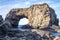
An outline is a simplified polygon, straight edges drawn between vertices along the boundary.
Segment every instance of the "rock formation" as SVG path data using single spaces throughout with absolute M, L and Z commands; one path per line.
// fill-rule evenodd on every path
M 17 27 L 18 23 L 20 19 L 25 17 L 25 19 L 26 17 L 29 21 L 28 25 L 33 28 L 44 28 L 48 26 L 54 25 L 58 25 L 59 20 L 58 19 L 55 13 L 54 9 L 51 8 L 51 6 L 50 8 L 48 4 L 44 3 L 43 4 L 39 4 L 33 5 L 28 8 L 18 8 L 10 10 L 10 11 L 6 16 L 6 20 L 9 20 L 11 23 L 12 27 Z
M 33 5 L 28 8 L 20 8 L 12 9 L 7 15 L 4 21 L 1 15 L 0 16 L 0 40 L 60 40 L 60 35 L 57 37 L 54 36 L 53 33 L 57 33 L 60 32 L 60 27 L 58 25 L 59 19 L 58 19 L 56 14 L 55 13 L 54 9 L 52 9 L 52 8 L 48 6 L 49 5 L 45 3 L 43 4 L 39 4 Z M 16 28 L 18 25 L 19 20 L 22 18 L 24 18 L 24 17 L 28 19 L 29 21 L 30 22 L 26 25 L 23 25 L 23 28 L 28 28 L 26 29 L 20 29 Z M 28 29 L 29 28 L 31 29 Z M 32 29 L 33 28 L 35 29 Z M 37 30 L 37 28 L 38 28 L 38 29 Z
M 6 20 L 5 22 L 0 14 L 0 37 L 1 37 L 7 33 L 8 29 L 12 27 L 9 21 Z
M 24 30 L 26 29 L 22 29 L 25 31 L 20 30 L 16 31 L 10 30 L 10 32 L 8 32 L 8 35 L 10 36 L 6 36 L 2 39 L 5 40 L 9 40 L 7 39 L 12 40 L 53 40 L 55 38 L 51 35 L 52 34 L 47 31 L 35 29 L 30 30 L 28 29 Z M 11 34 L 11 32 L 12 32 L 12 33 Z
M 3 19 L 1 15 L 0 16 L 0 24 L 4 23 L 3 22 Z

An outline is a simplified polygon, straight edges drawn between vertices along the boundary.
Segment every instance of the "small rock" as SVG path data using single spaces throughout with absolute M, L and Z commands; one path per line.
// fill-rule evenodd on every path
M 6 36 L 2 39 L 5 40 L 10 40 L 12 39 L 8 36 Z
M 58 36 L 53 39 L 55 40 L 60 40 L 60 37 Z

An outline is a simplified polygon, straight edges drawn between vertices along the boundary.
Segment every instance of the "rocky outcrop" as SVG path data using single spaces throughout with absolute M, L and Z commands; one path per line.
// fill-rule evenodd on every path
M 25 31 L 20 30 L 16 31 L 17 30 L 12 31 L 14 30 L 10 30 L 10 32 L 8 32 L 8 36 L 3 37 L 3 40 L 9 40 L 7 39 L 12 40 L 53 40 L 54 37 L 51 35 L 52 34 L 47 31 L 35 29 L 22 29 Z M 41 33 L 40 34 L 40 32 L 41 32 Z
M 11 11 L 7 14 L 6 19 L 7 21 L 8 19 L 11 23 L 12 27 L 17 27 L 19 20 L 24 17 L 28 19 L 29 21 L 28 25 L 33 28 L 41 28 L 39 29 L 43 28 L 53 25 L 58 25 L 59 20 L 58 19 L 55 13 L 54 9 L 52 9 L 52 8 L 47 5 L 49 4 L 44 3 L 43 4 L 39 4 L 33 5 L 28 8 L 18 8 L 10 10 Z
M 5 36 L 6 32 L 7 34 L 8 29 L 12 27 L 9 21 L 6 20 L 5 22 L 0 14 L 0 37 Z
M 3 19 L 1 15 L 0 16 L 0 24 L 4 23 L 3 22 Z

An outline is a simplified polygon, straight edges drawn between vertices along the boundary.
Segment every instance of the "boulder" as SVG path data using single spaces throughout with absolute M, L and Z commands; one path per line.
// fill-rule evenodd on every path
M 59 33 L 60 33 L 60 26 L 52 25 L 50 28 Z
M 58 25 L 59 19 L 58 19 L 56 14 L 54 10 L 55 9 L 53 9 L 50 7 L 49 6 L 47 3 L 42 3 L 44 4 L 39 4 L 33 5 L 27 8 L 18 8 L 10 10 L 11 11 L 7 14 L 5 19 L 10 21 L 12 26 L 13 27 L 17 27 L 18 25 L 18 23 L 22 17 L 23 19 L 24 17 L 28 19 L 29 21 L 28 25 L 32 28 L 43 28 L 53 25 Z
M 60 36 L 58 36 L 53 39 L 55 40 L 60 40 Z

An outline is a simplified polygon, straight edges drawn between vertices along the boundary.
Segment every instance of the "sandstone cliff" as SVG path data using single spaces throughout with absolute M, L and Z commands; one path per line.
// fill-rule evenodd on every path
M 44 3 L 43 4 L 39 4 L 33 5 L 28 8 L 18 8 L 10 10 L 10 11 L 6 16 L 6 20 L 9 20 L 11 23 L 13 27 L 17 27 L 18 23 L 20 19 L 26 17 L 28 20 L 29 18 L 29 22 L 28 25 L 33 28 L 44 28 L 48 26 L 57 25 L 58 25 L 59 20 L 58 19 L 55 13 L 54 9 L 51 8 L 51 6 L 50 8 L 48 4 Z

